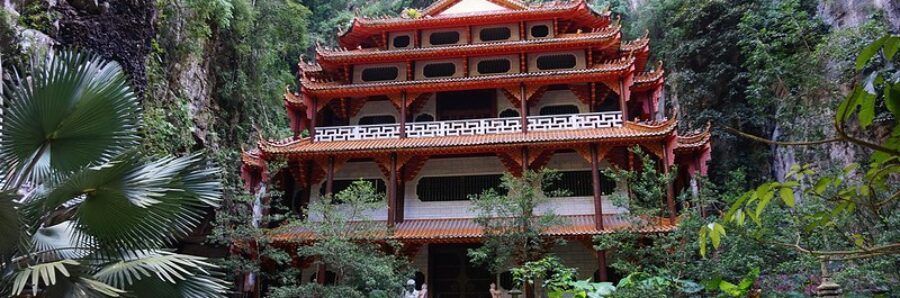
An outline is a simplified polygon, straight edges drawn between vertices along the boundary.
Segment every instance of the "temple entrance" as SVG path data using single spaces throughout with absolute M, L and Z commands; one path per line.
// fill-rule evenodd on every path
M 491 274 L 484 268 L 476 267 L 469 263 L 469 259 L 467 255 L 467 249 L 477 247 L 474 245 L 429 245 L 429 274 L 430 278 L 429 287 L 433 298 L 478 298 L 482 297 L 489 298 L 489 287 L 492 280 Z

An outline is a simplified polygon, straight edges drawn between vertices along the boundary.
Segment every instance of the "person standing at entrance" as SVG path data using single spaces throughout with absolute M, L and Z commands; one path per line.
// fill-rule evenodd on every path
M 491 283 L 490 286 L 490 294 L 492 298 L 501 298 L 501 291 L 497 289 L 496 284 L 497 283 Z
M 418 298 L 428 298 L 428 288 L 427 284 L 423 283 L 419 292 L 419 294 Z

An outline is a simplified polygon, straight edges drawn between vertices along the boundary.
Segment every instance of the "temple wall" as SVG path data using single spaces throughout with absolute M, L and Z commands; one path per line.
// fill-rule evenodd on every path
M 416 192 L 418 183 L 422 177 L 435 176 L 460 176 L 478 174 L 501 174 L 507 171 L 496 156 L 480 156 L 476 157 L 442 158 L 428 160 L 416 178 L 406 183 L 404 191 L 405 195 L 404 214 L 404 219 L 449 218 L 473 218 L 478 215 L 470 209 L 472 205 L 468 200 L 453 201 L 427 202 L 421 201 Z M 557 215 L 589 215 L 594 213 L 593 198 L 589 197 L 575 197 L 553 198 L 551 204 L 539 207 L 538 212 L 544 212 L 553 209 Z M 385 180 L 384 175 L 373 161 L 365 162 L 348 162 L 335 173 L 335 180 L 378 179 Z M 590 170 L 589 164 L 575 152 L 562 152 L 554 154 L 548 163 L 547 168 L 558 170 Z M 602 201 L 604 214 L 619 214 L 627 209 L 614 206 L 609 197 L 605 196 Z M 368 213 L 369 218 L 379 220 L 387 220 L 387 211 L 386 206 Z M 316 185 L 313 200 L 319 200 L 318 190 L 324 185 L 324 181 Z M 607 167 L 607 163 L 603 161 L 600 167 Z M 624 185 L 620 185 L 618 189 L 623 189 Z
M 596 253 L 592 248 L 590 249 L 584 244 L 576 240 L 569 240 L 565 245 L 558 245 L 551 249 L 551 254 L 552 254 L 560 258 L 563 264 L 568 267 L 577 269 L 577 279 L 582 280 L 590 278 L 593 278 L 594 272 L 598 270 L 598 263 Z
M 553 52 L 533 54 L 527 54 L 528 65 L 527 72 L 539 72 L 547 70 L 542 70 L 537 67 L 537 61 L 539 57 L 551 55 L 562 54 L 571 54 L 575 56 L 576 63 L 574 67 L 568 69 L 586 69 L 586 60 L 584 51 L 565 51 L 563 52 Z M 567 70 L 565 69 L 554 69 L 557 70 Z
M 534 105 L 529 108 L 529 115 L 539 115 L 541 108 L 548 106 L 565 105 L 574 105 L 578 107 L 580 113 L 587 113 L 590 111 L 589 107 L 578 99 L 576 95 L 569 90 L 553 90 L 551 91 L 546 91 L 538 101 Z
M 360 118 L 368 116 L 389 115 L 393 116 L 397 122 L 399 120 L 399 113 L 395 107 L 387 100 L 381 100 L 379 101 L 367 101 L 360 111 L 355 116 L 351 117 L 350 121 L 351 125 L 358 125 Z
M 464 71 L 465 67 L 465 63 L 464 59 L 443 59 L 441 60 L 436 60 L 416 61 L 414 66 L 415 72 L 414 76 L 415 80 L 430 80 L 452 78 L 457 78 L 466 76 Z M 424 73 L 424 68 L 428 65 L 438 63 L 453 63 L 455 68 L 454 70 L 454 74 L 447 76 L 426 77 Z

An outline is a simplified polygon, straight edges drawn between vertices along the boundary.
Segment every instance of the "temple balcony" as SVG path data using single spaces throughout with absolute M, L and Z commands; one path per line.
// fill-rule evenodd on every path
M 473 119 L 442 121 L 414 122 L 405 124 L 405 138 L 423 138 L 449 136 L 461 136 L 515 133 L 523 131 L 521 117 L 507 117 L 503 118 Z M 527 131 L 553 131 L 595 128 L 617 128 L 623 126 L 622 112 L 616 111 L 569 114 L 561 115 L 527 116 Z M 322 142 L 360 140 L 397 139 L 401 138 L 400 124 L 392 123 L 390 124 L 362 125 L 323 127 L 315 127 L 314 142 Z

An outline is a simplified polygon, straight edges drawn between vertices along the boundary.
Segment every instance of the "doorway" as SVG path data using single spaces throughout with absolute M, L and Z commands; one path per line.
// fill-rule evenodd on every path
M 485 268 L 472 265 L 469 261 L 467 254 L 468 249 L 478 247 L 475 245 L 429 245 L 429 274 L 430 278 L 429 289 L 432 293 L 433 298 L 490 298 L 489 287 L 493 277 Z

